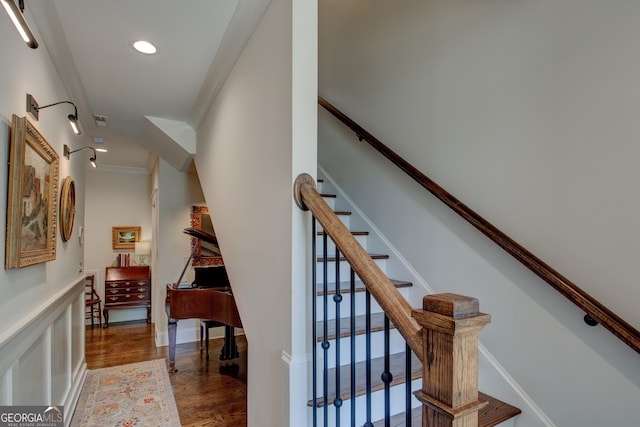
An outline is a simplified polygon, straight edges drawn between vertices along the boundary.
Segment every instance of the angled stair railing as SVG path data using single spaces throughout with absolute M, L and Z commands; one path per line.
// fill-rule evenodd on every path
M 478 302 L 473 298 L 450 294 L 429 295 L 424 297 L 422 310 L 414 310 L 398 290 L 400 283 L 391 281 L 358 242 L 332 209 L 316 189 L 315 181 L 309 174 L 300 174 L 294 183 L 294 198 L 299 208 L 312 212 L 312 258 L 314 267 L 312 277 L 312 334 L 313 340 L 312 363 L 312 397 L 308 405 L 312 407 L 312 425 L 337 426 L 346 425 L 371 427 L 380 425 L 427 425 L 435 427 L 472 426 L 493 426 L 520 413 L 519 409 L 478 392 L 478 333 L 490 320 L 490 316 L 479 312 Z M 356 274 L 366 291 L 365 315 L 357 315 L 355 307 Z M 397 407 L 391 408 L 391 388 L 404 384 L 404 413 L 399 413 Z M 384 333 L 382 356 L 372 357 L 373 323 L 381 323 L 374 328 Z M 406 343 L 404 352 L 390 354 L 390 332 L 394 327 Z M 422 376 L 422 388 L 413 393 L 425 411 L 413 409 L 412 383 Z M 365 343 L 356 344 L 356 322 L 364 323 Z M 340 315 L 344 295 L 350 298 L 350 309 L 347 318 Z M 372 296 L 384 312 L 372 315 Z M 317 254 L 316 237 L 319 233 L 322 237 L 321 254 Z M 349 276 L 349 287 L 342 290 L 341 276 Z M 332 295 L 334 318 L 329 317 L 329 295 Z M 343 260 L 348 263 L 350 273 L 344 274 L 340 265 Z M 335 276 L 334 289 L 328 289 L 329 275 Z M 328 246 L 329 237 L 333 243 L 335 252 L 329 253 Z M 372 404 L 373 394 L 378 391 L 384 394 L 376 398 L 376 404 Z M 374 423 L 374 411 L 383 419 Z M 329 271 L 329 262 L 334 263 L 335 271 Z M 317 222 L 322 228 L 321 234 L 316 231 Z M 358 396 L 364 396 L 364 401 L 356 402 Z M 349 345 L 340 343 L 345 336 Z M 320 304 L 315 300 L 319 296 L 323 300 Z M 341 353 L 341 345 L 348 347 Z M 320 272 L 315 263 L 321 263 Z M 342 362 L 348 356 L 350 362 Z
M 359 140 L 364 140 L 407 174 L 413 179 L 486 236 L 506 251 L 586 313 L 584 319 L 586 323 L 592 326 L 600 324 L 635 351 L 640 353 L 640 332 L 619 316 L 511 238 L 437 184 L 334 106 L 319 96 L 318 101 L 320 105 L 348 127 L 354 131 Z
M 296 180 L 296 185 L 294 189 L 294 196 L 299 207 L 306 210 L 310 210 L 340 251 L 349 262 L 354 272 L 360 278 L 374 298 L 405 339 L 410 347 L 416 354 L 420 354 L 422 345 L 421 338 L 422 329 L 412 315 L 412 308 L 378 266 L 352 236 L 350 232 L 316 190 L 314 178 L 307 174 L 301 174 Z

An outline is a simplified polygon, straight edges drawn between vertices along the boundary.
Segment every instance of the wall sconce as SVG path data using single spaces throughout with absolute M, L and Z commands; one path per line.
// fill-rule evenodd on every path
M 20 35 L 27 45 L 33 49 L 37 49 L 38 44 L 23 15 L 24 7 L 24 0 L 19 0 L 19 6 L 16 5 L 14 0 L 0 0 L 3 6 L 10 18 Z
M 76 135 L 80 135 L 81 133 L 78 122 L 78 117 L 77 108 L 73 102 L 69 101 L 62 101 L 50 104 L 43 106 L 39 106 L 36 100 L 31 94 L 27 94 L 27 111 L 36 121 L 39 120 L 39 111 L 42 109 L 61 104 L 66 103 L 73 105 L 74 109 L 74 114 L 69 114 L 68 119 L 71 127 L 73 131 Z
M 96 168 L 96 158 L 97 156 L 96 151 L 93 147 L 89 146 L 87 146 L 74 150 L 70 151 L 68 145 L 64 144 L 63 147 L 63 155 L 68 159 L 70 158 L 70 154 L 86 149 L 89 149 L 93 151 L 93 155 L 90 159 L 90 162 L 93 167 Z

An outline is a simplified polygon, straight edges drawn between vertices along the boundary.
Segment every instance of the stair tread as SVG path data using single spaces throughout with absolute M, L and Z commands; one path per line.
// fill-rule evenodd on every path
M 352 236 L 353 235 L 364 236 L 368 236 L 369 234 L 369 232 L 365 231 L 351 231 Z M 318 236 L 322 236 L 323 234 L 323 232 L 322 231 L 318 231 L 317 234 Z
M 478 425 L 481 427 L 492 427 L 512 418 L 521 413 L 520 409 L 479 391 L 478 399 L 489 403 L 479 411 L 478 418 Z M 422 427 L 422 412 L 421 408 L 414 408 L 411 412 L 411 427 Z M 390 427 L 405 427 L 405 413 L 401 413 L 390 417 Z M 381 427 L 385 425 L 384 420 L 380 420 L 373 423 L 373 427 Z
M 373 259 L 388 259 L 390 255 L 384 254 L 377 254 L 369 253 L 368 255 Z M 335 256 L 331 256 L 327 258 L 328 263 L 336 260 Z M 317 262 L 322 262 L 323 258 L 320 256 L 318 257 L 317 258 Z M 339 260 L 342 261 L 346 261 L 346 257 L 340 256 Z
M 390 384 L 392 386 L 405 383 L 405 352 L 390 355 L 390 372 L 394 375 Z M 372 392 L 384 389 L 384 384 L 380 377 L 384 369 L 384 357 L 371 359 L 371 388 Z M 355 396 L 365 395 L 366 391 L 366 363 L 363 361 L 355 363 L 355 369 L 356 385 Z M 340 366 L 340 397 L 343 401 L 351 398 L 350 382 L 351 374 L 349 365 Z M 328 388 L 329 392 L 327 396 L 330 405 L 336 397 L 336 368 L 328 369 Z M 412 353 L 412 363 L 411 376 L 412 380 L 421 378 L 421 365 L 418 358 Z M 316 403 L 317 407 L 324 407 L 324 398 L 318 395 Z M 313 398 L 307 402 L 308 406 L 313 406 Z
M 493 427 L 521 413 L 520 409 L 479 391 L 478 400 L 489 402 L 479 412 L 479 427 Z M 393 376 L 390 386 L 394 386 L 405 383 L 405 352 L 390 355 L 390 370 Z M 373 392 L 384 389 L 384 384 L 379 376 L 384 371 L 384 357 L 371 359 L 371 388 Z M 349 365 L 340 366 L 341 385 L 340 390 L 340 397 L 343 401 L 351 399 L 350 380 L 350 370 Z M 366 377 L 365 373 L 366 363 L 364 361 L 356 363 L 356 384 L 355 397 L 366 394 Z M 331 405 L 336 396 L 336 368 L 328 369 L 328 390 L 327 401 Z M 418 358 L 412 353 L 411 380 L 420 379 L 422 367 Z M 397 427 L 405 426 L 405 415 L 401 413 L 391 417 L 391 427 Z M 421 408 L 416 408 L 412 412 L 412 427 L 420 427 L 422 416 Z M 317 407 L 324 407 L 324 401 L 323 396 L 317 396 Z M 385 421 L 376 421 L 373 426 L 383 426 Z M 308 406 L 313 406 L 313 400 L 308 400 Z
M 479 400 L 489 402 L 479 412 L 479 427 L 493 427 L 521 413 L 520 409 L 479 391 Z M 350 382 L 351 372 L 349 364 L 328 370 L 328 389 L 327 402 L 331 405 L 336 396 L 336 370 L 340 369 L 340 389 L 338 393 L 342 400 L 347 400 L 351 398 Z M 393 375 L 391 386 L 405 383 L 405 352 L 390 355 L 390 370 Z M 371 359 L 371 383 L 372 392 L 384 389 L 384 384 L 379 376 L 384 369 L 384 357 Z M 355 371 L 356 385 L 355 396 L 360 396 L 366 394 L 366 362 L 355 363 Z M 384 329 L 384 313 L 373 313 L 371 317 L 371 331 L 376 332 Z M 412 353 L 411 378 L 414 380 L 422 377 L 422 366 L 418 358 Z M 351 335 L 350 319 L 346 318 L 340 321 L 340 337 L 347 337 Z M 415 408 L 412 412 L 411 426 L 420 427 L 422 423 L 422 408 Z M 364 333 L 366 320 L 365 315 L 356 316 L 355 329 L 356 335 Z M 336 319 L 327 321 L 328 337 L 329 341 L 336 338 Z M 391 417 L 391 427 L 405 426 L 405 414 L 399 414 Z M 324 322 L 319 320 L 316 324 L 318 335 L 318 342 L 323 341 L 323 332 Z M 339 283 L 340 293 L 351 293 L 350 283 L 347 281 Z M 413 286 L 410 282 L 391 280 L 396 288 Z M 364 292 L 365 288 L 361 281 L 357 281 L 353 292 Z M 336 295 L 336 284 L 330 284 L 326 295 Z M 318 396 L 316 403 L 317 408 L 324 406 L 324 397 Z M 374 259 L 388 259 L 389 255 L 369 254 Z M 350 211 L 335 211 L 336 215 L 352 215 Z M 323 193 L 321 197 L 336 198 L 336 195 Z M 376 421 L 373 426 L 385 426 L 384 421 Z M 368 235 L 368 232 L 351 232 L 352 235 Z M 310 399 L 307 406 L 313 406 L 314 402 Z M 318 290 L 317 295 L 322 296 L 325 292 Z M 335 257 L 328 257 L 328 261 L 335 261 Z M 318 230 L 317 235 L 322 236 L 323 232 Z M 322 261 L 322 257 L 318 257 L 318 262 Z M 322 178 L 317 182 L 324 182 Z M 390 327 L 395 328 L 391 322 Z
M 395 287 L 398 288 L 412 287 L 413 286 L 412 282 L 391 279 L 390 280 Z M 347 294 L 351 292 L 350 285 L 350 281 L 344 281 L 340 283 L 340 294 Z M 355 285 L 355 292 L 364 292 L 366 289 L 362 281 L 356 281 L 354 285 Z M 328 286 L 327 295 L 334 295 L 336 291 L 335 283 L 329 283 Z M 324 295 L 323 289 L 317 290 L 317 295 L 320 296 Z
M 376 332 L 384 330 L 384 313 L 371 313 L 371 332 Z M 366 315 L 355 316 L 355 335 L 360 335 L 365 333 L 366 327 Z M 342 338 L 351 336 L 351 327 L 349 318 L 343 318 L 340 323 L 340 336 Z M 327 340 L 334 340 L 336 337 L 335 329 L 336 329 L 336 319 L 331 319 L 327 322 L 328 336 Z M 324 321 L 316 321 L 316 330 L 318 334 L 317 339 L 318 342 L 322 342 L 324 338 L 323 330 L 324 326 Z M 390 324 L 390 328 L 395 330 L 395 327 L 391 321 Z

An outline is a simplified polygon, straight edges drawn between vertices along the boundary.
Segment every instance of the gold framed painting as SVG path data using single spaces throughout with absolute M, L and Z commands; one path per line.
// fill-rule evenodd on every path
M 13 115 L 10 133 L 9 168 L 9 177 L 7 197 L 7 231 L 5 249 L 5 269 L 14 269 L 54 260 L 56 256 L 56 234 L 57 222 L 59 156 L 34 126 L 24 117 Z
M 197 267 L 202 267 L 221 266 L 225 264 L 220 253 L 220 249 L 216 246 L 192 237 L 191 245 L 193 249 L 195 245 L 192 261 L 192 266 Z M 213 228 L 211 217 L 207 206 L 193 205 L 191 208 L 191 228 L 202 231 L 215 236 L 215 232 Z
M 75 214 L 76 197 L 75 194 L 75 183 L 71 176 L 68 176 L 62 181 L 60 195 L 60 207 L 59 211 L 60 231 L 61 237 L 64 242 L 68 241 L 71 237 L 74 222 Z
M 135 249 L 135 242 L 139 242 L 141 237 L 141 226 L 119 226 L 115 227 L 112 227 L 112 249 Z

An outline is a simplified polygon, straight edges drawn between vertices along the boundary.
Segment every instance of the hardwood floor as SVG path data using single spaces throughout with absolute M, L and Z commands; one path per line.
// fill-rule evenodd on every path
M 218 361 L 218 352 L 222 345 L 222 339 L 210 339 L 210 360 L 206 360 L 204 353 L 200 353 L 199 342 L 176 345 L 176 365 L 178 372 L 169 374 L 182 425 L 189 426 L 246 427 L 247 344 L 244 336 L 238 336 L 237 341 L 241 357 L 232 361 Z M 154 339 L 154 326 L 146 323 L 112 324 L 107 329 L 95 328 L 86 330 L 86 357 L 88 369 L 95 369 L 162 358 L 168 359 L 168 347 L 155 348 Z

